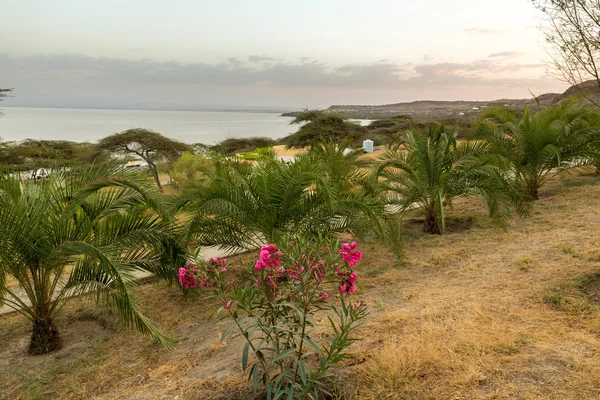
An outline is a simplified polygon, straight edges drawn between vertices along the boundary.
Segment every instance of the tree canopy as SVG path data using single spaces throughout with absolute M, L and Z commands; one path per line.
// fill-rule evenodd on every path
M 331 143 L 340 143 L 346 140 L 350 140 L 354 143 L 357 143 L 364 138 L 367 132 L 366 128 L 361 126 L 360 123 L 351 121 L 349 118 L 341 114 L 331 113 L 319 110 L 305 110 L 296 116 L 296 118 L 290 124 L 302 124 L 297 132 L 290 135 L 282 139 L 281 142 L 292 148 L 301 148 L 318 144 L 322 142 Z
M 142 128 L 134 128 L 103 138 L 98 144 L 98 151 L 116 153 L 135 155 L 147 162 L 150 171 L 158 187 L 162 187 L 158 175 L 157 164 L 161 162 L 174 161 L 179 158 L 184 151 L 193 151 L 192 147 L 186 144 L 167 137 L 157 132 Z
M 215 145 L 209 147 L 210 150 L 224 155 L 233 155 L 240 152 L 245 152 L 254 151 L 258 148 L 272 147 L 278 144 L 278 141 L 274 139 L 266 137 L 251 137 L 249 138 L 229 138 L 222 141 Z
M 88 163 L 94 160 L 99 162 L 105 157 L 102 154 L 96 155 L 95 145 L 87 142 L 80 143 L 58 140 L 41 140 L 27 139 L 21 142 L 8 142 L 0 143 L 0 163 L 7 165 L 14 169 L 21 170 L 36 170 L 39 168 L 46 168 L 74 164 Z
M 542 30 L 550 47 L 551 64 L 556 76 L 574 86 L 583 96 L 596 105 L 600 105 L 600 100 L 597 94 L 600 89 L 600 37 L 597 33 L 600 29 L 600 2 L 585 0 L 533 0 L 534 5 L 545 14 L 546 18 L 542 26 Z M 597 90 L 589 90 L 593 87 Z

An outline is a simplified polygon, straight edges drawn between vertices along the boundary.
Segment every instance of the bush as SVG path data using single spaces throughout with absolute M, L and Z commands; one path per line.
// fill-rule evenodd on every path
M 223 306 L 216 313 L 227 312 L 234 322 L 223 332 L 222 340 L 226 338 L 232 330 L 238 330 L 246 342 L 242 354 L 242 368 L 249 371 L 249 377 L 256 391 L 262 384 L 266 389 L 268 398 L 306 399 L 331 394 L 325 382 L 331 376 L 330 369 L 341 360 L 351 357 L 345 351 L 356 339 L 350 336 L 351 331 L 361 324 L 367 313 L 364 302 L 351 303 L 343 297 L 355 291 L 357 276 L 352 267 L 359 262 L 362 254 L 356 247 L 356 243 L 345 243 L 339 246 L 339 242 L 299 239 L 293 243 L 284 242 L 282 250 L 271 244 L 261 248 L 260 257 L 256 264 L 247 268 L 241 282 L 233 287 L 226 278 L 226 261 L 222 259 L 210 259 L 197 265 L 188 265 L 180 270 L 180 283 L 187 289 L 198 287 L 208 288 Z M 326 341 L 318 342 L 315 336 L 327 328 Z M 321 324 L 317 322 L 317 313 L 326 316 L 327 323 Z M 340 299 L 339 303 L 333 300 L 334 292 L 339 292 Z
M 194 187 L 200 187 L 206 178 L 206 172 L 210 165 L 210 161 L 205 154 L 193 154 L 189 152 L 184 152 L 179 160 L 172 164 L 171 175 L 177 187 L 185 188 Z

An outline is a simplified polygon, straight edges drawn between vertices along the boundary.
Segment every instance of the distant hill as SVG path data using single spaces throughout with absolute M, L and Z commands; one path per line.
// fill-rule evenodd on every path
M 505 106 L 517 109 L 523 109 L 527 107 L 537 109 L 537 103 L 534 97 L 526 99 L 501 99 L 490 101 L 419 101 L 381 105 L 332 105 L 326 111 L 340 113 L 355 119 L 384 119 L 399 115 L 407 115 L 416 120 L 434 120 L 458 116 L 475 117 L 482 108 L 497 106 Z M 582 91 L 589 97 L 600 100 L 600 91 L 595 81 L 588 81 L 576 86 L 572 86 L 563 93 L 551 93 L 543 94 L 537 97 L 542 108 L 562 101 L 576 95 L 580 95 Z M 282 114 L 286 116 L 295 116 L 297 112 Z

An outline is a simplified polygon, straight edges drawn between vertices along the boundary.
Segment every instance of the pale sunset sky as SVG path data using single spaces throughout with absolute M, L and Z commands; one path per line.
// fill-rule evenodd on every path
M 250 0 L 209 1 L 199 0 L 1 0 L 2 28 L 0 32 L 0 87 L 15 88 L 14 97 L 4 100 L 3 106 L 138 108 L 152 107 L 182 109 L 244 107 L 316 108 L 337 104 L 381 104 L 418 100 L 483 100 L 530 97 L 530 93 L 562 92 L 567 86 L 547 75 L 543 39 L 538 27 L 541 17 L 529 0 L 432 0 L 428 1 L 392 0 L 306 0 L 302 1 Z

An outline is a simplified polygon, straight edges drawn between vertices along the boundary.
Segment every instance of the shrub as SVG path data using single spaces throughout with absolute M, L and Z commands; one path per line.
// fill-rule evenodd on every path
M 331 394 L 324 382 L 331 376 L 330 368 L 342 360 L 351 356 L 345 352 L 356 339 L 350 336 L 351 331 L 362 323 L 367 314 L 365 303 L 346 301 L 345 296 L 355 291 L 357 276 L 352 267 L 361 260 L 361 254 L 355 243 L 340 243 L 321 239 L 314 241 L 301 238 L 290 244 L 286 244 L 280 249 L 273 244 L 262 246 L 258 260 L 246 270 L 240 283 L 233 287 L 226 278 L 227 268 L 223 259 L 210 259 L 197 265 L 188 265 L 180 270 L 180 283 L 188 289 L 199 287 L 209 288 L 223 306 L 217 312 L 227 312 L 234 322 L 223 332 L 222 339 L 226 338 L 233 329 L 239 331 L 246 342 L 242 354 L 242 368 L 249 371 L 249 377 L 256 391 L 261 384 L 265 386 L 268 398 L 306 399 Z M 323 324 L 318 322 L 317 314 L 324 316 L 327 322 Z M 340 302 L 334 301 L 333 294 L 339 292 Z M 318 335 L 328 340 L 319 342 Z
M 593 165 L 600 160 L 600 145 L 598 139 L 600 132 L 600 115 L 596 110 L 579 107 L 569 101 L 545 109 L 533 115 L 527 109 L 521 119 L 513 112 L 500 107 L 487 109 L 481 116 L 486 119 L 477 124 L 476 136 L 489 142 L 493 151 L 503 155 L 511 164 L 512 174 L 519 185 L 525 198 L 536 201 L 539 197 L 539 189 L 550 179 L 557 174 L 568 169 L 585 165 Z
M 180 197 L 178 205 L 192 216 L 187 226 L 190 239 L 202 244 L 217 244 L 224 248 L 244 247 L 255 248 L 265 242 L 274 242 L 285 235 L 349 232 L 354 233 L 365 231 L 366 220 L 375 222 L 383 211 L 383 206 L 371 200 L 357 183 L 361 179 L 350 155 L 345 156 L 337 150 L 335 155 L 330 147 L 299 156 L 292 164 L 277 159 L 272 151 L 263 150 L 255 164 L 243 163 L 231 158 L 215 158 L 206 182 L 201 190 L 191 191 Z
M 29 350 L 31 354 L 49 353 L 60 348 L 61 339 L 54 321 L 67 296 L 85 295 L 112 310 L 129 326 L 153 337 L 168 346 L 172 342 L 160 333 L 155 324 L 143 314 L 135 294 L 136 271 L 145 271 L 163 277 L 172 267 L 163 251 L 171 236 L 171 230 L 163 201 L 156 188 L 145 179 L 119 167 L 107 166 L 85 166 L 71 169 L 69 174 L 64 170 L 54 170 L 45 183 L 21 182 L 17 175 L 4 171 L 0 172 L 0 306 L 9 306 L 29 319 L 33 327 Z M 8 286 L 7 276 L 18 282 L 19 290 Z
M 457 132 L 445 133 L 444 124 L 437 128 L 431 127 L 426 132 L 408 131 L 397 137 L 394 147 L 383 155 L 376 176 L 386 178 L 380 182 L 381 193 L 386 202 L 396 206 L 403 212 L 417 205 L 425 215 L 424 232 L 440 234 L 445 231 L 445 207 L 450 205 L 453 199 L 460 196 L 481 196 L 487 204 L 491 217 L 501 225 L 511 214 L 511 204 L 517 204 L 520 213 L 525 211 L 524 205 L 519 201 L 519 197 L 497 156 L 489 153 L 489 145 L 484 142 L 469 141 L 462 143 L 457 142 Z
M 171 169 L 171 175 L 178 188 L 201 187 L 206 177 L 206 171 L 210 165 L 210 159 L 204 154 L 194 154 L 190 152 L 184 152 L 178 161 L 174 162 Z

